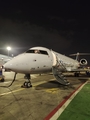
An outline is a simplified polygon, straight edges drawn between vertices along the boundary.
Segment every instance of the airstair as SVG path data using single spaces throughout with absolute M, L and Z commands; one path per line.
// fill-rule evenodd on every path
M 65 76 L 63 75 L 62 71 L 66 71 L 65 65 L 58 60 L 58 58 L 53 51 L 51 51 L 53 56 L 53 60 L 52 71 L 54 76 L 59 83 L 65 85 L 69 85 L 70 84 L 67 80 Z

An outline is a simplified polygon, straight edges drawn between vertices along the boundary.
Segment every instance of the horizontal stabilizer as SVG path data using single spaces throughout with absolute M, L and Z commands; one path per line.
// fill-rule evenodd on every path
M 81 53 L 77 52 L 79 53 L 71 54 L 68 56 L 76 56 L 76 60 L 79 61 L 79 56 L 84 55 L 90 55 L 90 53 Z
M 77 52 L 79 53 L 71 54 L 68 56 L 72 56 L 83 55 L 90 55 L 90 53 L 81 53 Z

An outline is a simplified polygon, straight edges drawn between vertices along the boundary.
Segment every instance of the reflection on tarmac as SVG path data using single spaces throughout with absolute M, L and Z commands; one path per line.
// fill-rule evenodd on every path
M 54 75 L 49 74 L 38 76 L 40 75 L 33 75 L 31 80 L 33 87 L 31 88 L 21 88 L 22 83 L 23 85 L 24 79 L 24 75 L 20 74 L 18 74 L 16 80 L 10 88 L 6 88 L 0 87 L 0 116 L 0 120 L 21 120 L 42 120 L 59 104 L 62 100 L 81 84 L 83 79 L 86 79 L 86 77 L 78 78 L 77 76 L 76 78 L 71 76 L 71 78 L 69 75 L 68 80 L 70 81 L 71 85 L 69 86 L 63 86 L 58 83 L 53 76 Z M 5 81 L 4 83 L 0 83 L 0 86 L 3 85 L 9 85 L 12 80 L 14 75 L 13 72 L 9 72 L 11 73 L 4 73 L 5 77 Z M 80 79 L 82 80 L 79 80 Z

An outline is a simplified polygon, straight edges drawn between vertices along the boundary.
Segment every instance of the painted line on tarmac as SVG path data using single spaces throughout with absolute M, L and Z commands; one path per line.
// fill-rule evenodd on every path
M 26 88 L 19 88 L 21 89 L 10 91 L 11 92 L 7 92 L 0 94 L 0 96 L 6 95 L 17 92 L 25 89 Z
M 0 96 L 3 96 L 3 95 L 8 95 L 8 94 L 11 94 L 13 92 L 14 93 L 25 89 L 25 88 L 21 88 L 17 90 L 14 90 L 10 92 L 7 92 L 0 94 Z M 43 83 L 47 83 L 47 81 L 40 81 L 40 82 L 36 82 L 31 84 L 33 84 L 33 87 L 36 87 L 37 85 L 43 84 Z M 6 82 L 6 83 L 11 82 L 11 81 Z M 15 85 L 15 86 L 20 86 L 20 85 Z M 53 79 L 50 79 L 49 81 Z M 53 88 L 50 88 L 49 90 Z M 4 82 L 5 83 L 5 82 Z
M 35 87 L 37 87 L 35 86 L 45 83 L 47 83 L 47 81 L 42 81 L 38 82 L 32 83 L 34 88 Z
M 44 120 L 54 120 L 58 119 L 58 118 L 68 105 L 77 94 L 87 82 L 85 82 L 82 84 L 68 96 L 67 97 L 67 98 L 62 101 L 56 108 L 52 111 L 51 112 L 49 115 L 44 118 Z
M 50 93 L 55 94 L 58 92 L 59 88 L 49 88 L 45 90 L 47 91 L 46 92 Z
M 5 83 L 10 83 L 12 81 L 7 81 L 9 82 L 2 82 Z
M 5 82 L 0 82 L 0 84 L 6 84 L 11 82 L 12 81 L 9 81 Z
M 32 83 L 32 87 L 37 87 L 35 86 L 48 82 L 46 81 L 39 81 L 41 82 L 36 82 Z M 20 84 L 16 85 L 14 86 L 20 86 Z

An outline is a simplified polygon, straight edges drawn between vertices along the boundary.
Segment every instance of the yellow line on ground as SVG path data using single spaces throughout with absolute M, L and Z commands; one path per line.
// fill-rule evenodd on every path
M 35 86 L 45 83 L 47 83 L 47 81 L 42 81 L 38 82 L 32 83 L 33 87 L 37 87 Z
M 53 94 L 57 92 L 59 89 L 57 88 L 50 88 L 46 90 L 46 92 L 50 93 L 54 93 Z
M 21 89 L 11 91 L 9 92 L 4 93 L 0 94 L 0 96 L 5 95 L 6 95 L 17 92 L 25 89 L 26 88 L 19 88 Z
M 32 82 L 32 86 L 35 87 L 38 85 L 48 82 L 46 81 L 42 81 L 33 83 Z M 14 86 L 20 86 L 20 84 L 16 85 Z
M 25 89 L 26 88 L 21 88 L 16 90 L 15 90 L 8 92 L 7 92 L 0 94 L 0 96 L 11 94 L 13 92 L 14 93 Z M 49 93 L 53 92 L 51 93 L 57 93 L 55 92 L 59 89 L 55 88 L 50 88 L 45 91 L 47 92 L 51 92 Z M 42 81 L 33 83 L 31 84 L 34 84 L 33 87 L 37 87 L 35 86 L 45 83 L 47 83 L 47 81 Z M 15 86 L 19 86 L 21 85 L 17 85 Z M 53 80 L 52 78 L 51 80 Z

